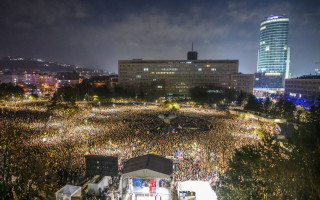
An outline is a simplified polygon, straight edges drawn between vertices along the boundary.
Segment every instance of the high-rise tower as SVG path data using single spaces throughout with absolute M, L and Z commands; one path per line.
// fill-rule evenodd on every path
M 258 55 L 257 72 L 255 86 L 257 88 L 284 88 L 284 79 L 289 77 L 290 55 L 290 49 L 288 46 L 288 34 L 289 18 L 284 15 L 277 16 L 270 16 L 261 22 L 260 27 L 260 41 Z

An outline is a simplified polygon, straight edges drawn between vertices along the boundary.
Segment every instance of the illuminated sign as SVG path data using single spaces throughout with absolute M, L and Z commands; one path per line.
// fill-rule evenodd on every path
M 265 73 L 266 76 L 281 76 L 283 74 L 281 73 Z

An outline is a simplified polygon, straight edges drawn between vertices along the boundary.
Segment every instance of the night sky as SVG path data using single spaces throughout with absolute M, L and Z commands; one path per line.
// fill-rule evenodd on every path
M 290 18 L 289 33 L 289 45 L 291 49 L 291 71 L 293 75 L 299 75 L 313 73 L 318 66 L 314 63 L 320 61 L 320 0 L 290 0 L 286 1 L 262 0 L 243 1 L 239 0 L 231 1 L 223 0 L 219 1 L 183 0 L 130 0 L 126 1 L 116 0 L 85 0 L 81 1 L 67 0 L 58 1 L 50 0 L 46 1 L 38 0 L 0 0 L 0 56 L 19 56 L 33 58 L 41 58 L 51 61 L 88 67 L 93 67 L 112 72 L 117 72 L 117 60 L 122 59 L 140 58 L 145 59 L 186 59 L 187 51 L 191 49 L 192 40 L 199 54 L 198 59 L 239 59 L 241 73 L 252 73 L 256 72 L 258 46 L 259 42 L 259 22 L 271 14 L 285 14 Z

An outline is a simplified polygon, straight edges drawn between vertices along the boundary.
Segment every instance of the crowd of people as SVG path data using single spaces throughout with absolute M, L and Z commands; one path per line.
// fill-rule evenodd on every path
M 23 106 L 18 109 L 2 108 L 0 115 L 0 137 L 1 150 L 0 165 L 1 169 L 0 180 L 6 180 L 17 194 L 21 194 L 27 190 L 41 190 L 53 192 L 66 183 L 79 184 L 85 174 L 85 155 L 95 155 L 118 156 L 120 171 L 124 162 L 131 158 L 151 153 L 173 159 L 177 167 L 174 173 L 174 182 L 189 180 L 200 180 L 209 181 L 213 185 L 219 182 L 219 174 L 225 172 L 228 168 L 228 161 L 232 156 L 236 149 L 248 144 L 254 145 L 259 141 L 259 137 L 253 133 L 255 129 L 261 129 L 275 134 L 278 130 L 274 124 L 252 120 L 240 119 L 234 116 L 228 116 L 223 112 L 212 109 L 207 109 L 190 107 L 186 108 L 182 107 L 180 111 L 175 113 L 176 117 L 166 124 L 158 115 L 169 112 L 162 107 L 156 106 L 118 105 L 114 106 L 102 106 L 98 108 L 93 108 L 89 106 L 82 106 L 81 111 L 73 116 L 63 115 L 58 115 L 44 111 L 38 107 Z

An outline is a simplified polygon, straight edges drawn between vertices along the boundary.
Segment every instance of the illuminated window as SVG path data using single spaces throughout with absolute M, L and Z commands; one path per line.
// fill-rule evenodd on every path
M 210 67 L 210 64 L 207 64 L 206 67 Z
M 202 68 L 198 68 L 198 71 L 202 71 Z
M 216 68 L 211 68 L 211 71 L 216 71 Z
M 270 50 L 270 46 L 268 46 L 270 45 L 266 46 L 265 50 L 268 51 Z
M 260 28 L 260 31 L 264 30 L 265 28 L 266 30 L 266 26 L 264 26 Z
M 150 70 L 148 68 L 144 68 L 144 72 L 145 70 L 146 72 Z
M 158 86 L 156 87 L 158 88 L 162 88 L 162 86 L 160 85 Z
M 153 81 L 156 81 L 156 79 L 153 79 Z
M 141 75 L 136 75 L 136 78 L 140 79 L 141 77 Z

